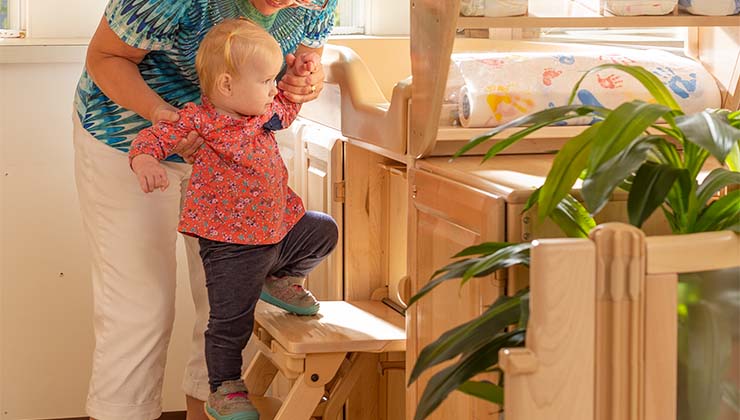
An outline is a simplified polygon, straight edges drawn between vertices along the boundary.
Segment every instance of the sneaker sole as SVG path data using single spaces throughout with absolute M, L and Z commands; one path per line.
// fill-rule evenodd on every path
M 299 315 L 305 316 L 309 316 L 314 315 L 319 312 L 320 306 L 318 303 L 308 308 L 300 307 L 286 303 L 274 297 L 265 291 L 261 291 L 260 299 L 268 303 L 292 313 Z
M 222 417 L 219 419 L 210 414 L 207 404 L 203 404 L 204 412 L 208 418 L 208 419 L 213 420 L 259 420 L 260 418 L 259 413 L 244 413 L 228 416 Z

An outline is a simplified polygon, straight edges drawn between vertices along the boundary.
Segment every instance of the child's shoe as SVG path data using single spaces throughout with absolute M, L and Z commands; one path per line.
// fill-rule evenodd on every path
M 267 302 L 290 312 L 300 315 L 315 315 L 319 310 L 320 305 L 316 298 L 299 283 L 304 279 L 289 277 L 276 278 L 269 276 L 265 281 L 260 298 Z
M 212 420 L 259 420 L 259 413 L 251 403 L 248 398 L 247 390 L 242 380 L 225 381 L 215 392 L 210 394 L 204 406 L 205 412 L 208 418 Z

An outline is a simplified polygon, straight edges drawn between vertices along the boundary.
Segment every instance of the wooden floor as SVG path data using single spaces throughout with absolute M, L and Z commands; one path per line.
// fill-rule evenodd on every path
M 171 412 L 163 413 L 158 420 L 186 420 L 186 411 L 179 411 L 177 412 Z M 53 419 L 56 420 L 89 420 L 89 417 L 79 417 L 75 418 L 65 418 Z

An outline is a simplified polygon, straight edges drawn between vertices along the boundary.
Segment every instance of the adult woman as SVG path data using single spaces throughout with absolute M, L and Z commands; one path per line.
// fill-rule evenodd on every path
M 318 5 L 308 0 L 111 0 L 89 47 L 85 71 L 80 79 L 75 100 L 75 172 L 83 219 L 91 249 L 96 344 L 87 407 L 90 417 L 100 419 L 155 419 L 161 414 L 161 389 L 167 347 L 174 317 L 176 228 L 181 196 L 189 181 L 190 167 L 177 156 L 165 163 L 170 184 L 181 186 L 148 197 L 140 193 L 138 184 L 130 172 L 126 153 L 134 136 L 152 122 L 177 119 L 175 109 L 190 101 L 197 101 L 200 95 L 194 64 L 198 44 L 210 27 L 224 18 L 243 16 L 258 22 L 277 39 L 288 61 L 293 59 L 289 53 L 320 52 L 332 26 L 336 0 L 320 1 Z M 191 286 L 196 309 L 192 354 L 184 378 L 189 420 L 203 419 L 202 403 L 209 391 L 203 356 L 203 336 L 208 309 L 197 241 L 185 238 Z M 286 74 L 278 84 L 294 102 L 305 102 L 316 97 L 322 88 L 323 70 L 319 68 L 311 74 Z M 182 156 L 190 156 L 202 143 L 195 133 L 191 133 L 176 149 Z

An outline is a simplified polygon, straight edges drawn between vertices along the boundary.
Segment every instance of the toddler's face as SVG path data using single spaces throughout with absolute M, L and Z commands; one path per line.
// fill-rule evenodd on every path
M 242 115 L 260 115 L 265 113 L 268 107 L 272 102 L 277 91 L 275 79 L 283 63 L 276 60 L 254 60 L 242 66 L 239 70 L 239 77 L 234 80 L 233 87 L 233 107 L 236 112 Z

